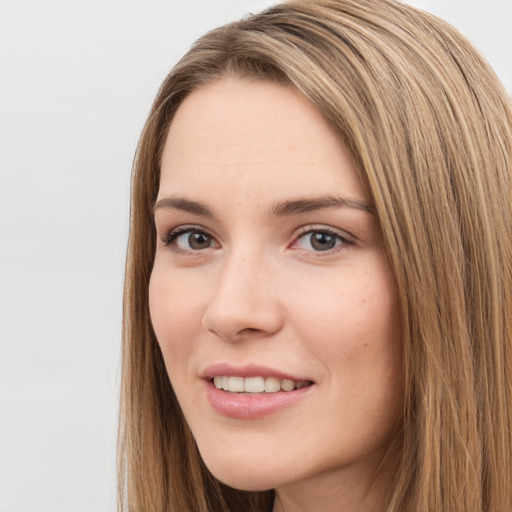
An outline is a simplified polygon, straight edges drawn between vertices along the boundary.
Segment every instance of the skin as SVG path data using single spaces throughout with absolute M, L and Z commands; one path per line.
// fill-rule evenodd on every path
M 347 149 L 322 115 L 293 88 L 275 83 L 224 78 L 192 92 L 180 106 L 170 128 L 163 152 L 160 187 L 154 214 L 158 240 L 149 293 L 151 317 L 172 384 L 206 465 L 218 479 L 236 488 L 251 490 L 276 489 L 275 512 L 332 510 L 356 512 L 384 510 L 395 456 L 384 457 L 400 420 L 403 404 L 403 383 L 399 317 L 395 281 L 387 259 L 377 221 Z M 237 366 L 256 364 L 306 378 L 313 383 L 295 403 L 259 419 L 228 418 L 215 410 L 205 395 L 204 369 L 217 362 Z M 190 231 L 169 240 L 169 232 L 181 226 L 186 230 L 189 226 L 202 244 L 190 246 Z M 345 198 L 347 204 L 317 204 L 313 201 L 327 197 Z M 300 212 L 276 207 L 295 200 L 302 200 Z M 203 210 L 188 211 L 190 204 L 174 200 L 178 198 L 201 204 Z M 331 242 L 318 249 L 312 235 Z

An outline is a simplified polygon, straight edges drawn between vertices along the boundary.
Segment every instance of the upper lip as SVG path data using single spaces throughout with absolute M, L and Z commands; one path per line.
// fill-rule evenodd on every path
M 226 363 L 220 363 L 209 366 L 202 373 L 202 378 L 209 380 L 216 376 L 225 376 L 254 377 L 260 376 L 263 377 L 275 377 L 281 379 L 288 379 L 297 382 L 309 381 L 312 382 L 312 379 L 302 376 L 297 376 L 281 370 L 259 365 L 249 364 L 251 365 L 235 366 Z

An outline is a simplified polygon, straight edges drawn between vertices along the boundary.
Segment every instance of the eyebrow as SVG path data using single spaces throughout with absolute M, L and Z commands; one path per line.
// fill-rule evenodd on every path
M 271 213 L 274 216 L 282 216 L 305 213 L 317 210 L 323 209 L 347 207 L 364 211 L 373 214 L 374 210 L 370 205 L 363 201 L 357 199 L 331 195 L 313 198 L 309 198 L 286 201 L 281 201 L 272 206 Z
M 212 211 L 206 206 L 198 202 L 190 200 L 183 198 L 172 196 L 168 196 L 170 197 L 165 197 L 157 201 L 153 207 L 153 213 L 158 209 L 164 208 L 171 209 L 175 209 L 185 211 L 190 213 L 212 218 L 214 217 Z
M 348 207 L 374 214 L 373 208 L 365 202 L 357 199 L 337 196 L 329 196 L 309 198 L 304 198 L 277 202 L 270 209 L 270 215 L 277 217 L 300 214 L 323 209 Z M 214 219 L 214 213 L 204 204 L 191 200 L 174 196 L 168 196 L 157 201 L 153 207 L 153 212 L 163 208 L 180 210 Z

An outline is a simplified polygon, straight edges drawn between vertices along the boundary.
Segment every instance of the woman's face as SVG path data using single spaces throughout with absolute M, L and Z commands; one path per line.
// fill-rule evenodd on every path
M 149 290 L 152 321 L 171 382 L 206 465 L 218 479 L 234 487 L 251 490 L 307 488 L 308 482 L 369 480 L 385 452 L 401 414 L 403 399 L 399 318 L 395 285 L 376 219 L 349 153 L 325 119 L 292 87 L 261 81 L 223 79 L 193 92 L 180 106 L 169 130 L 163 154 L 160 187 L 155 208 L 157 238 L 156 257 Z

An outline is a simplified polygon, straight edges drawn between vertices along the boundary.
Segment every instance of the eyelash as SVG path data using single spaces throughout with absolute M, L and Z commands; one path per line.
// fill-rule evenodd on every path
M 309 235 L 316 234 L 327 235 L 335 240 L 335 246 L 324 251 L 320 250 L 308 250 L 308 252 L 313 252 L 316 256 L 320 257 L 325 254 L 325 255 L 332 254 L 333 252 L 349 245 L 353 245 L 353 242 L 336 230 L 322 226 L 306 226 L 301 229 L 293 241 L 293 245 L 295 245 L 301 240 L 305 238 Z M 341 243 L 337 243 L 338 240 Z
M 353 242 L 334 229 L 321 226 L 313 226 L 309 225 L 302 228 L 294 239 L 291 245 L 295 245 L 301 240 L 315 233 L 326 235 L 340 242 L 333 247 L 325 250 L 311 250 L 303 249 L 309 252 L 315 253 L 318 256 L 330 254 L 334 251 L 348 245 L 353 245 Z M 175 242 L 182 235 L 187 233 L 191 234 L 194 233 L 205 236 L 211 240 L 215 240 L 203 227 L 196 225 L 185 225 L 176 228 L 170 231 L 163 236 L 161 240 L 165 247 L 174 246 L 173 250 L 178 253 L 200 253 L 201 249 L 183 249 L 178 247 Z
M 190 251 L 177 247 L 175 243 L 178 237 L 184 234 L 188 233 L 190 234 L 195 233 L 203 235 L 213 240 L 213 237 L 205 231 L 202 227 L 195 225 L 185 225 L 176 228 L 166 233 L 162 239 L 162 243 L 167 247 L 174 245 L 174 250 L 177 252 L 198 252 L 191 250 Z

